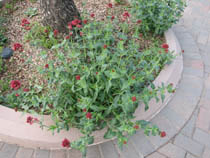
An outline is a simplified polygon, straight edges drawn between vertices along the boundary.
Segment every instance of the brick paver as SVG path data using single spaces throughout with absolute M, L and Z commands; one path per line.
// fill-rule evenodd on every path
M 140 131 L 130 139 L 127 145 L 121 152 L 114 141 L 110 141 L 99 145 L 88 147 L 87 158 L 210 158 L 210 0 L 187 0 L 188 6 L 185 11 L 183 16 L 179 23 L 173 27 L 173 29 L 180 43 L 181 49 L 184 50 L 183 56 L 184 64 L 184 68 L 182 78 L 174 96 L 168 104 L 157 116 L 153 118 L 151 122 L 157 125 L 162 129 L 166 131 L 167 135 L 165 138 L 155 137 L 147 137 Z M 11 145 L 6 143 L 0 142 L 0 158 L 82 158 L 81 153 L 73 149 L 68 151 L 60 150 L 53 151 L 47 150 L 22 148 L 15 145 Z

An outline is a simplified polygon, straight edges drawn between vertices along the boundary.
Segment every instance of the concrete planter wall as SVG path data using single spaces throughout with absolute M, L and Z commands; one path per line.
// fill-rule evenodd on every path
M 71 128 L 70 131 L 63 131 L 54 135 L 49 131 L 40 129 L 39 125 L 35 124 L 31 125 L 27 124 L 26 121 L 27 116 L 31 116 L 31 114 L 26 114 L 24 115 L 20 112 L 16 112 L 12 109 L 2 106 L 0 106 L 0 122 L 1 126 L 0 131 L 0 139 L 6 142 L 10 143 L 14 143 L 22 146 L 31 147 L 37 147 L 49 149 L 55 149 L 62 148 L 61 143 L 64 138 L 68 138 L 71 141 L 77 140 L 82 135 L 77 128 Z M 166 85 L 173 82 L 174 87 L 177 86 L 179 81 L 181 77 L 183 66 L 183 61 L 179 44 L 172 30 L 168 30 L 165 34 L 166 39 L 171 51 L 173 51 L 176 56 L 174 60 L 170 65 L 166 65 L 154 82 L 155 85 L 157 86 L 163 83 Z M 162 102 L 156 103 L 153 99 L 149 105 L 149 110 L 145 112 L 144 109 L 144 105 L 140 104 L 135 113 L 136 119 L 139 120 L 139 119 L 150 120 L 165 106 L 172 96 L 172 94 L 166 94 L 165 102 L 163 104 Z M 102 129 L 104 130 L 97 131 L 93 133 L 95 139 L 94 144 L 103 143 L 101 142 L 108 141 L 102 138 L 107 129 Z M 44 123 L 48 125 L 53 124 L 53 122 L 49 116 L 44 116 Z M 34 116 L 40 119 L 43 118 L 40 116 Z

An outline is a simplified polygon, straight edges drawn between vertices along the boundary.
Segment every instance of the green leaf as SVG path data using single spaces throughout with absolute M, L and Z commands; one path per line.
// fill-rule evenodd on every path
M 94 136 L 92 136 L 88 137 L 88 141 L 87 139 L 88 143 L 89 144 L 93 144 L 94 140 Z
M 113 131 L 109 128 L 105 134 L 104 135 L 105 140 L 106 139 L 110 139 L 116 136 L 116 132 Z

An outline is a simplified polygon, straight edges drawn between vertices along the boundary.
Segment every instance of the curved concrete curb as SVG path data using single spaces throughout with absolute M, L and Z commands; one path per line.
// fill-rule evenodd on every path
M 28 114 L 24 115 L 20 112 L 16 112 L 12 109 L 2 106 L 0 106 L 0 122 L 1 126 L 0 131 L 0 139 L 6 142 L 28 147 L 37 148 L 35 147 L 50 149 L 61 149 L 61 143 L 64 138 L 67 138 L 72 141 L 76 140 L 82 136 L 78 129 L 72 128 L 68 131 L 63 131 L 54 135 L 49 131 L 40 129 L 39 125 L 35 124 L 34 125 L 30 125 L 26 123 L 26 117 L 32 114 Z M 176 56 L 175 60 L 169 65 L 166 65 L 154 82 L 157 87 L 163 83 L 166 85 L 172 82 L 175 87 L 178 83 L 181 77 L 183 66 L 182 55 L 179 55 L 181 51 L 179 44 L 172 30 L 168 30 L 165 35 L 167 42 L 169 45 L 171 51 L 173 51 Z M 144 107 L 140 105 L 136 112 L 136 119 L 143 119 L 149 120 L 157 114 L 167 103 L 171 98 L 172 94 L 166 94 L 166 98 L 164 103 L 158 103 L 154 102 L 154 100 L 150 102 L 150 109 L 145 114 Z M 95 138 L 94 145 L 104 142 L 109 140 L 103 139 L 103 136 L 106 130 L 107 129 L 102 129 L 104 130 L 94 132 L 93 134 Z M 50 116 L 44 116 L 44 124 L 49 125 L 54 123 L 50 118 Z M 36 116 L 40 119 L 42 119 L 41 116 Z
M 165 33 L 165 37 L 167 42 L 169 46 L 169 50 L 174 52 L 175 57 L 176 56 L 172 63 L 170 65 L 166 65 L 162 71 L 160 73 L 153 83 L 156 87 L 161 86 L 162 83 L 167 86 L 167 85 L 171 83 L 173 84 L 173 88 L 175 88 L 177 87 L 182 75 L 183 67 L 183 57 L 182 55 L 180 46 L 178 41 L 173 31 L 171 29 L 166 32 Z M 173 93 L 166 93 L 165 95 L 165 99 L 163 103 L 161 101 L 157 102 L 156 101 L 155 99 L 152 99 L 149 104 L 149 108 L 146 112 L 144 109 L 144 105 L 140 104 L 136 111 L 135 112 L 136 120 L 150 120 L 154 117 L 165 107 L 172 97 L 173 95 Z

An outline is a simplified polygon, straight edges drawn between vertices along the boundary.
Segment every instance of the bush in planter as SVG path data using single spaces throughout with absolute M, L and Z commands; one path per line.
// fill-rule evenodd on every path
M 127 136 L 133 135 L 138 128 L 142 128 L 148 136 L 151 132 L 154 135 L 161 133 L 156 126 L 150 127 L 146 121 L 139 121 L 133 122 L 135 109 L 138 107 L 139 100 L 145 104 L 145 110 L 148 110 L 148 102 L 153 98 L 159 100 L 158 95 L 160 92 L 163 100 L 165 90 L 172 91 L 172 87 L 155 87 L 152 83 L 162 67 L 172 59 L 172 55 L 168 51 L 168 45 L 163 45 L 164 49 L 160 47 L 160 43 L 156 42 L 145 50 L 140 50 L 140 38 L 137 29 L 140 27 L 128 22 L 130 15 L 127 11 L 122 15 L 124 22 L 120 19 L 111 17 L 108 21 L 95 21 L 93 13 L 91 15 L 92 19 L 81 21 L 76 19 L 69 24 L 70 34 L 63 41 L 63 42 L 52 47 L 55 51 L 54 60 L 49 60 L 39 68 L 47 82 L 42 85 L 33 85 L 30 89 L 22 89 L 20 81 L 11 81 L 12 93 L 7 96 L 6 102 L 14 108 L 29 111 L 35 111 L 44 114 L 50 114 L 55 122 L 55 125 L 47 127 L 53 131 L 57 130 L 58 132 L 63 129 L 69 130 L 72 126 L 78 128 L 85 136 L 77 141 L 69 143 L 69 141 L 65 139 L 62 146 L 75 148 L 80 150 L 85 154 L 87 145 L 95 142 L 91 132 L 107 127 L 108 129 L 103 138 L 110 138 L 117 137 L 119 146 L 127 143 Z M 29 123 L 38 122 L 30 116 L 27 121 Z M 43 53 L 43 58 L 46 58 L 47 53 Z M 40 121 L 41 126 L 44 126 Z
M 144 33 L 153 33 L 156 35 L 160 35 L 164 33 L 166 31 L 174 24 L 178 21 L 181 16 L 181 15 L 184 10 L 185 5 L 186 5 L 184 0 L 133 0 L 131 1 L 132 7 L 131 9 L 137 18 L 142 20 L 142 25 L 139 29 Z

